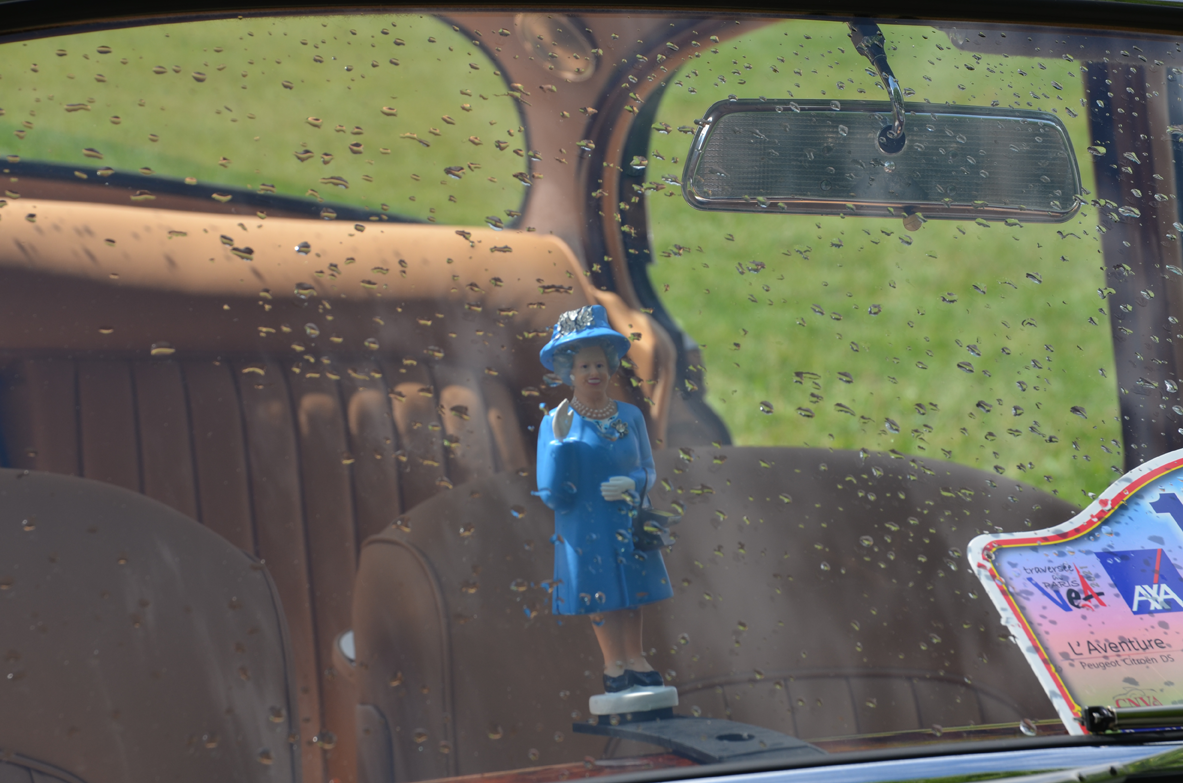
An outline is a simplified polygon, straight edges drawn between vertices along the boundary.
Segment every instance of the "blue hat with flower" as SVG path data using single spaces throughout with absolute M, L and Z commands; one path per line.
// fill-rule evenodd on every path
M 549 370 L 554 371 L 554 356 L 557 350 L 565 347 L 576 348 L 577 343 L 590 342 L 595 343 L 603 341 L 612 344 L 621 358 L 626 354 L 631 344 L 629 338 L 616 331 L 609 325 L 605 308 L 600 305 L 591 305 L 563 313 L 554 327 L 552 338 L 541 350 L 540 357 L 542 364 Z

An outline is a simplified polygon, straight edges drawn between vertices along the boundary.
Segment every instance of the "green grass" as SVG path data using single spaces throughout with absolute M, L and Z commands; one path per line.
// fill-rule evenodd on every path
M 526 170 L 525 142 L 516 105 L 490 60 L 472 42 L 435 18 L 416 16 L 371 15 L 209 21 L 86 33 L 60 39 L 11 43 L 0 47 L 0 154 L 133 171 L 148 167 L 157 175 L 254 188 L 265 182 L 282 194 L 352 204 L 442 222 L 473 224 L 520 205 L 525 187 L 512 174 Z M 462 167 L 459 180 L 444 174 L 445 167 Z M 302 163 L 294 153 L 308 149 L 314 156 Z M 84 149 L 98 150 L 102 159 L 86 157 Z M 349 188 L 324 180 L 341 177 Z M 397 109 L 397 116 L 386 116 L 383 107 Z M 362 143 L 360 155 L 349 148 Z
M 673 188 L 648 196 L 656 261 L 651 274 L 667 308 L 702 345 L 710 400 L 740 444 L 803 444 L 849 449 L 891 450 L 953 460 L 1034 483 L 1080 503 L 1115 479 L 1121 464 L 1111 337 L 1098 290 L 1105 285 L 1094 209 L 1087 207 L 1069 224 L 1047 225 L 930 221 L 912 234 L 897 220 L 695 212 Z M 691 125 L 714 102 L 730 96 L 882 100 L 883 95 L 840 24 L 783 22 L 736 41 L 708 48 L 673 76 L 656 118 L 674 128 Z M 990 57 L 979 61 L 951 47 L 948 36 L 927 28 L 888 26 L 889 59 L 903 86 L 915 89 L 913 100 L 1053 110 L 1068 126 L 1087 188 L 1093 181 L 1082 82 L 1074 62 Z M 648 177 L 680 176 L 689 135 L 655 136 Z

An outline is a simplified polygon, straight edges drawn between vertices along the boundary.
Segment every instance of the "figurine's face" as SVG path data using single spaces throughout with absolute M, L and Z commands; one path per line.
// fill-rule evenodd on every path
M 572 371 L 572 385 L 577 396 L 589 396 L 594 397 L 606 391 L 610 375 L 606 355 L 601 347 L 588 347 L 582 349 L 575 355 Z

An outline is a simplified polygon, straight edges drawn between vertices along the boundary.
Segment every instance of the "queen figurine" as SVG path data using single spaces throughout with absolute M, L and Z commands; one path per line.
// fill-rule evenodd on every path
M 651 448 L 642 412 L 635 406 L 609 397 L 609 383 L 631 345 L 628 338 L 609 327 L 603 306 L 592 305 L 562 314 L 540 356 L 542 364 L 572 387 L 572 396 L 546 415 L 539 430 L 537 469 L 539 496 L 555 512 L 553 606 L 555 615 L 589 615 L 604 659 L 604 694 L 591 697 L 590 712 L 596 715 L 643 712 L 677 705 L 677 693 L 645 659 L 642 644 L 642 606 L 671 597 L 672 590 L 659 547 L 641 547 L 635 536 L 637 514 L 649 506 L 647 493 L 656 480 Z

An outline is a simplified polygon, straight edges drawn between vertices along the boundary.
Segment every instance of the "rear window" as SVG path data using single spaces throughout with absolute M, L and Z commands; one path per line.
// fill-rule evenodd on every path
M 0 153 L 6 154 L 10 175 L 33 172 L 33 162 L 59 163 L 77 181 L 108 183 L 112 175 L 140 176 L 128 198 L 149 207 L 160 189 L 175 191 L 181 182 L 206 196 L 209 186 L 244 189 L 325 204 L 343 204 L 430 222 L 473 224 L 492 216 L 511 222 L 524 197 L 529 150 L 509 86 L 483 51 L 491 43 L 431 17 L 324 16 L 281 19 L 234 19 L 103 31 L 45 40 L 10 43 L 0 48 L 2 104 Z M 75 188 L 69 198 L 86 201 L 89 188 Z M 19 183 L 9 181 L 5 189 L 20 195 Z
M 914 455 L 957 462 L 1037 485 L 1081 505 L 1121 474 L 1122 462 L 1108 296 L 1095 201 L 1065 224 L 931 219 L 912 232 L 898 219 L 701 212 L 687 208 L 677 187 L 694 125 L 709 105 L 729 97 L 850 101 L 882 100 L 884 93 L 842 26 L 794 21 L 772 25 L 722 44 L 706 46 L 673 76 L 656 116 L 647 177 L 666 189 L 648 193 L 655 259 L 652 277 L 665 306 L 701 345 L 709 401 L 726 422 L 736 443 L 750 445 L 802 445 Z M 920 26 L 884 26 L 894 72 L 917 105 L 988 105 L 1053 113 L 1066 124 L 1087 186 L 1096 181 L 1081 64 L 1060 57 L 981 56 L 950 49 L 948 32 Z

